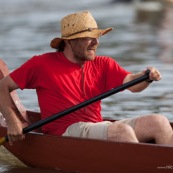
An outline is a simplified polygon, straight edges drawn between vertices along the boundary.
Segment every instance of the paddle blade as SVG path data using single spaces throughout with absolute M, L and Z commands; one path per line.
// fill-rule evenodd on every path
M 8 141 L 6 137 L 2 137 L 1 139 L 0 137 L 0 145 L 2 145 L 6 142 Z

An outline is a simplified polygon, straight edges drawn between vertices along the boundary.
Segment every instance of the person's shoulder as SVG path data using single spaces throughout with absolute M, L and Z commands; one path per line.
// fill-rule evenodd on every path
M 58 54 L 58 52 L 47 52 L 39 55 L 35 55 L 34 57 L 39 59 L 40 58 L 49 58 L 56 57 Z
M 41 54 L 37 55 L 35 55 L 30 59 L 34 59 L 32 60 L 40 63 L 43 62 L 47 62 L 48 61 L 49 62 L 54 59 L 57 58 L 58 54 L 59 56 L 59 52 L 49 52 Z
M 108 56 L 96 56 L 95 59 L 96 62 L 104 63 L 108 62 L 107 63 L 115 62 L 115 61 L 112 57 Z
M 107 59 L 112 57 L 102 55 L 98 55 L 94 58 L 97 59 Z

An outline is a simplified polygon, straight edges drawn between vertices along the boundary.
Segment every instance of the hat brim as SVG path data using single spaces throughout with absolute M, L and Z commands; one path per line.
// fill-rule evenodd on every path
M 53 39 L 50 44 L 51 47 L 57 49 L 59 45 L 62 40 L 66 40 L 80 38 L 89 37 L 94 38 L 98 38 L 103 35 L 104 35 L 112 30 L 114 28 L 108 28 L 106 29 L 101 30 L 97 29 L 94 29 L 96 30 L 82 32 L 74 35 L 72 35 L 68 37 L 63 37 L 59 38 L 61 37 L 57 38 L 59 37 Z

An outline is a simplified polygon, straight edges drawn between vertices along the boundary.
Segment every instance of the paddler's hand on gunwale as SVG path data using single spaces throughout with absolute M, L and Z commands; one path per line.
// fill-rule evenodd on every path
M 7 124 L 7 133 L 9 141 L 9 144 L 12 145 L 13 145 L 13 142 L 17 141 L 22 140 L 26 137 L 25 136 L 23 133 L 23 127 L 22 123 L 19 119 L 15 119 L 15 121 L 9 121 Z

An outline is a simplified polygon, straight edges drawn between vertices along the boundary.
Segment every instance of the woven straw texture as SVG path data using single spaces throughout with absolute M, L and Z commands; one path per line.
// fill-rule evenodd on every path
M 82 38 L 86 37 L 97 38 L 103 35 L 112 30 L 112 28 L 102 29 L 98 29 L 97 23 L 96 22 L 89 11 L 82 11 L 84 12 L 80 12 L 68 15 L 63 18 L 61 22 L 61 37 L 54 38 L 51 42 L 51 44 L 50 44 L 52 48 L 57 48 L 60 42 L 64 39 L 69 39 Z

